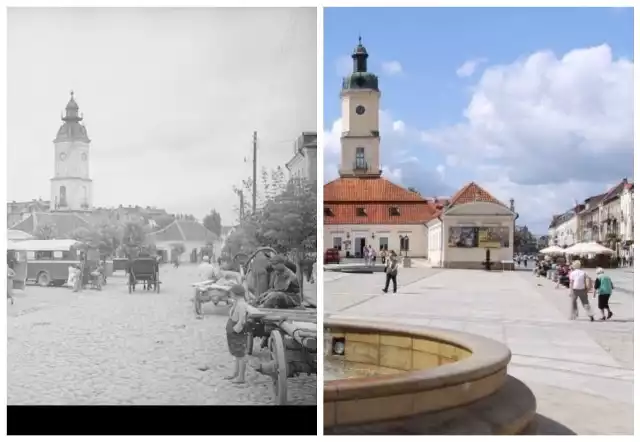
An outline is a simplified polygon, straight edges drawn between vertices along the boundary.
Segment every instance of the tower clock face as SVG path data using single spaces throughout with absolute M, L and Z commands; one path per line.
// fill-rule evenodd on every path
M 67 154 L 63 152 L 61 154 L 60 152 L 59 158 L 61 161 L 65 161 L 67 157 Z
M 358 105 L 355 110 L 357 115 L 363 115 L 365 112 L 365 107 L 361 105 Z
M 82 153 L 81 157 L 82 161 L 87 161 L 87 155 L 86 153 Z

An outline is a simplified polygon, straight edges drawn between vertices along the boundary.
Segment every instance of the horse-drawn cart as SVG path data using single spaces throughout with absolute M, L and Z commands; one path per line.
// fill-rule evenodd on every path
M 128 269 L 128 288 L 130 293 L 135 290 L 137 283 L 143 283 L 143 289 L 148 290 L 154 289 L 156 293 L 160 293 L 159 265 L 156 259 L 152 257 L 139 257 L 130 262 Z
M 229 292 L 231 285 L 229 284 L 222 284 L 212 281 L 205 281 L 198 283 L 193 283 L 192 285 L 195 289 L 194 306 L 196 315 L 200 317 L 202 314 L 202 305 L 207 302 L 211 302 L 216 306 L 222 302 L 226 305 L 232 305 L 233 299 Z
M 287 309 L 274 309 L 262 308 L 255 305 L 261 293 L 259 288 L 251 285 L 252 264 L 258 253 L 263 253 L 268 257 L 275 255 L 276 251 L 270 248 L 260 248 L 246 259 L 240 268 L 244 284 L 248 292 L 249 304 L 246 330 L 247 334 L 247 354 L 254 355 L 254 339 L 261 339 L 261 348 L 268 348 L 269 354 L 269 362 L 255 358 L 252 365 L 258 372 L 272 377 L 276 405 L 284 405 L 287 401 L 287 379 L 305 373 L 309 375 L 317 373 L 317 312 L 314 304 L 302 297 L 304 302 L 299 307 Z M 287 267 L 295 272 L 295 266 L 288 263 Z

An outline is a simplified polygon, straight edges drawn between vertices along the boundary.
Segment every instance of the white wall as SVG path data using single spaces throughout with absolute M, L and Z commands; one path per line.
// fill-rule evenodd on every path
M 351 241 L 349 250 L 354 257 L 356 248 L 356 238 L 365 238 L 365 244 L 371 244 L 378 252 L 380 248 L 380 238 L 388 238 L 388 247 L 389 251 L 393 250 L 400 254 L 400 235 L 409 237 L 409 247 L 408 256 L 413 257 L 426 257 L 427 253 L 427 227 L 422 224 L 416 225 L 413 224 L 409 225 L 325 225 L 323 242 L 325 250 L 334 246 L 334 238 L 340 238 L 343 243 L 342 247 L 341 256 L 346 256 L 346 249 L 344 243 L 347 238 L 347 232 Z
M 428 223 L 428 253 L 427 257 L 430 264 L 434 266 L 442 266 L 442 261 L 443 255 L 442 251 L 443 245 L 443 235 L 442 237 L 443 230 L 442 228 L 443 224 L 439 219 Z
M 578 242 L 578 216 L 574 216 L 564 223 L 558 225 L 555 229 L 557 236 L 557 245 L 561 247 L 566 246 L 568 247 Z
M 448 210 L 443 216 L 444 228 L 443 257 L 444 267 L 455 267 L 457 263 L 472 263 L 480 268 L 480 263 L 486 259 L 486 249 L 482 247 L 472 248 L 449 247 L 448 243 L 449 237 L 449 228 L 459 226 L 492 227 L 507 227 L 509 231 L 509 247 L 491 249 L 491 261 L 496 262 L 513 260 L 514 216 L 508 209 L 491 203 L 468 203 Z

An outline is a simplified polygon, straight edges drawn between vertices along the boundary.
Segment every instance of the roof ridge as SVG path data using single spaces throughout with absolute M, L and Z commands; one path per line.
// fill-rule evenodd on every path
M 163 232 L 168 229 L 175 223 L 177 223 L 178 220 L 174 219 L 174 221 L 168 225 L 163 228 L 153 232 L 150 233 L 152 234 L 157 234 Z
M 181 224 L 176 221 L 176 225 L 182 237 L 182 239 L 185 243 L 187 240 L 186 236 L 185 234 L 180 225 Z

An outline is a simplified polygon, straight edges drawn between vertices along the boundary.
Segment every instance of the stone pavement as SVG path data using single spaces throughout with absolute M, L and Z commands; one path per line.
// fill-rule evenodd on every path
M 28 286 L 26 291 L 16 293 L 15 305 L 8 305 L 8 405 L 267 405 L 273 402 L 271 379 L 247 369 L 247 384 L 239 386 L 222 379 L 232 371 L 233 358 L 228 354 L 225 331 L 228 309 L 207 303 L 204 307 L 205 316 L 202 321 L 195 318 L 192 301 L 193 289 L 189 284 L 198 280 L 195 266 L 184 266 L 177 269 L 165 265 L 161 270 L 162 287 L 160 294 L 139 290 L 129 295 L 123 274 L 112 277 L 102 292 L 87 290 L 77 294 L 65 288 L 46 288 Z M 302 375 L 289 381 L 289 403 L 294 404 L 316 405 L 316 376 Z
M 513 353 L 509 373 L 527 384 L 537 397 L 541 425 L 540 432 L 544 434 L 633 434 L 633 296 L 621 290 L 612 297 L 611 305 L 615 314 L 611 321 L 590 323 L 582 310 L 577 321 L 568 321 L 568 289 L 557 289 L 551 281 L 535 277 L 528 271 L 498 272 L 412 268 L 401 270 L 398 278 L 400 285 L 398 294 L 382 294 L 384 275 L 325 273 L 324 305 L 325 316 L 371 318 L 388 322 L 397 322 L 458 330 L 482 335 L 505 343 Z M 615 283 L 619 278 L 617 274 L 612 274 Z

